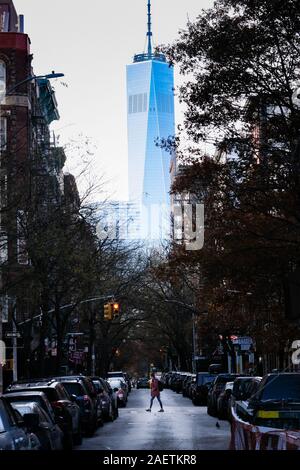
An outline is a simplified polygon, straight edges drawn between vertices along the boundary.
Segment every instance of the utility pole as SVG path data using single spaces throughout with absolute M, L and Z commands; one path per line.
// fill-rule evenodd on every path
M 195 361 L 196 353 L 196 336 L 195 319 L 195 314 L 193 311 L 192 316 L 192 325 L 193 345 L 192 366 L 193 372 L 195 375 L 196 371 L 196 359 Z
M 91 356 L 92 360 L 92 376 L 95 376 L 96 374 L 95 369 L 96 371 L 96 369 L 95 365 L 96 367 L 95 361 L 96 357 L 95 356 L 95 341 L 93 341 L 92 346 Z
M 18 351 L 17 344 L 18 338 L 17 340 L 17 335 L 16 316 L 17 318 L 16 311 L 16 306 L 14 306 L 13 311 L 13 380 L 15 383 L 18 379 Z

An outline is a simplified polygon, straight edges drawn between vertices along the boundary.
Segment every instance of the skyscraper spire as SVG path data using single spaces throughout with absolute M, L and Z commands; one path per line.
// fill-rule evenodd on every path
M 151 0 L 148 0 L 148 30 L 147 34 L 148 40 L 148 55 L 150 59 L 152 55 L 152 37 L 153 33 L 152 33 L 151 14 Z
M 152 21 L 151 4 L 151 0 L 148 0 L 147 4 L 148 10 L 148 14 L 147 33 L 146 38 L 147 36 L 147 50 L 140 54 L 135 54 L 134 59 L 134 63 L 152 60 L 163 62 L 166 62 L 166 58 L 164 54 L 158 53 L 155 51 L 153 51 L 152 36 L 153 38 L 152 27 Z

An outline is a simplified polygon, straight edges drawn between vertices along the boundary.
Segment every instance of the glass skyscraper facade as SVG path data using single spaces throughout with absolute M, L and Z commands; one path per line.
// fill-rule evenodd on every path
M 169 212 L 166 208 L 170 207 L 170 188 L 171 180 L 170 176 L 171 154 L 159 146 L 160 140 L 175 136 L 174 89 L 174 69 L 168 64 L 164 55 L 152 53 L 152 40 L 150 2 L 148 2 L 148 52 L 136 55 L 133 63 L 127 66 L 127 95 L 128 117 L 128 168 L 129 200 L 144 207 L 159 206 L 165 206 L 165 212 Z

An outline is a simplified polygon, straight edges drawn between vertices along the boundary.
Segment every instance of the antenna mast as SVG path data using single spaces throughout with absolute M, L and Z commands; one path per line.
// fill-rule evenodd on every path
M 148 30 L 147 34 L 148 40 L 148 55 L 150 59 L 152 56 L 152 37 L 153 33 L 152 32 L 151 13 L 151 0 L 148 0 Z

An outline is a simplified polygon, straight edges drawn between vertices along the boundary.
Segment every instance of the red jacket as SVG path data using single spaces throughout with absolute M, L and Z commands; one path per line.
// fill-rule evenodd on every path
M 156 397 L 160 395 L 160 393 L 158 383 L 158 379 L 154 378 L 156 379 L 151 379 L 150 385 L 151 391 L 151 397 Z

